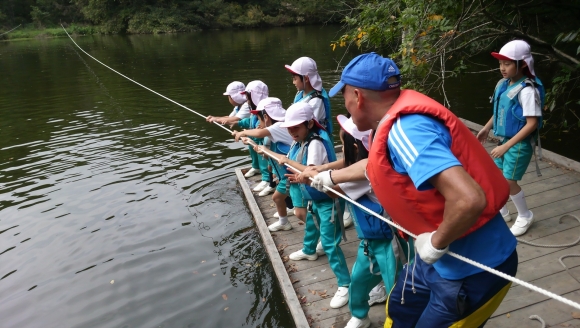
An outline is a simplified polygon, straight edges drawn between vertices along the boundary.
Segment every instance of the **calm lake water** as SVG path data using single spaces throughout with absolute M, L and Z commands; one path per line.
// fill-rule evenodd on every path
M 293 327 L 293 323 L 235 179 L 233 169 L 250 163 L 243 145 L 235 143 L 225 131 L 206 123 L 195 115 L 121 78 L 76 50 L 68 38 L 0 43 L 0 316 L 3 327 Z M 288 107 L 296 91 L 283 65 L 303 55 L 315 58 L 327 89 L 338 80 L 337 67 L 343 52 L 332 52 L 329 43 L 339 37 L 339 26 L 322 27 L 299 27 L 241 31 L 218 31 L 171 35 L 105 36 L 76 37 L 80 46 L 97 58 L 126 75 L 205 115 L 226 115 L 232 110 L 223 94 L 229 81 L 262 79 L 270 88 L 270 95 L 280 97 Z M 458 115 L 483 124 L 491 114 L 487 99 L 499 76 L 491 73 L 449 82 L 448 95 Z M 341 97 L 333 100 L 333 114 L 345 113 Z M 342 66 L 356 54 L 352 53 L 344 57 Z

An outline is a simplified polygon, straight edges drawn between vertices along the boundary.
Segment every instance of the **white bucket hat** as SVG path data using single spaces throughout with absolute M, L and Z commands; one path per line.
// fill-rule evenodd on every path
M 246 99 L 243 94 L 240 93 L 245 90 L 245 86 L 244 83 L 238 81 L 234 81 L 229 84 L 226 89 L 226 93 L 225 91 L 222 95 L 229 96 L 233 99 L 233 101 L 239 104 L 242 104 L 246 102 Z
M 349 134 L 356 139 L 361 141 L 366 149 L 370 151 L 369 142 L 370 134 L 373 130 L 359 131 L 358 129 L 352 120 L 352 118 L 348 118 L 343 115 L 338 115 L 337 118 L 339 124 L 344 131 Z
M 280 127 L 287 128 L 296 126 L 301 124 L 304 122 L 312 120 L 314 121 L 315 125 L 322 129 L 324 129 L 316 119 L 314 113 L 312 106 L 305 102 L 299 102 L 290 106 L 286 111 L 285 119 L 283 123 L 281 123 Z
M 285 117 L 286 111 L 283 107 L 282 102 L 279 98 L 271 97 L 267 97 L 260 101 L 258 105 L 256 110 L 249 111 L 253 114 L 256 114 L 261 111 L 265 111 L 269 117 L 277 121 L 284 121 Z
M 255 81 L 251 81 L 241 93 L 250 93 L 252 102 L 257 106 L 260 102 L 263 99 L 268 97 L 269 93 L 269 92 L 268 88 L 266 84 L 259 80 L 253 80 Z
M 316 62 L 312 59 L 308 57 L 301 57 L 293 62 L 291 66 L 285 64 L 285 68 L 292 73 L 297 75 L 308 76 L 308 77 L 313 88 L 318 91 L 322 91 L 322 81 L 320 75 L 318 74 Z
M 522 40 L 513 40 L 506 44 L 501 48 L 499 53 L 493 52 L 490 54 L 494 57 L 500 60 L 521 60 L 525 61 L 528 67 L 531 74 L 535 77 L 534 66 L 534 60 L 532 56 L 531 51 L 530 45 L 526 42 Z

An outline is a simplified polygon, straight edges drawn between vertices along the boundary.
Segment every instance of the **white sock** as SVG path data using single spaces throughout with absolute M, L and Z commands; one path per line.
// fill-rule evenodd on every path
M 279 222 L 281 225 L 285 225 L 288 223 L 288 219 L 287 216 L 279 216 Z
M 503 216 L 507 216 L 509 214 L 509 210 L 508 210 L 506 205 L 504 205 L 500 210 L 501 215 Z
M 518 212 L 518 216 L 522 217 L 523 218 L 530 218 L 531 214 L 527 206 L 524 193 L 522 189 L 518 194 L 514 195 L 510 195 L 510 197 L 514 204 Z

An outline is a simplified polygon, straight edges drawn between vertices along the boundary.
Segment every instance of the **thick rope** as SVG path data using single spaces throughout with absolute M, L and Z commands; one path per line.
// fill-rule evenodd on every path
M 537 315 L 533 315 L 529 317 L 529 319 L 534 320 L 536 320 L 540 322 L 542 326 L 541 327 L 541 328 L 545 328 L 546 326 L 545 322 L 542 318 Z
M 20 23 L 19 25 L 8 31 L 1 34 L 0 35 L 1 36 L 2 36 L 11 32 L 15 30 L 22 25 Z
M 573 242 L 566 244 L 554 244 L 556 245 L 549 244 L 540 244 L 531 242 L 520 238 L 516 238 L 516 240 L 520 243 L 538 247 L 549 248 L 558 248 L 574 246 L 580 242 L 580 237 Z M 568 214 L 567 214 L 560 217 L 559 221 L 560 225 L 565 217 L 570 217 L 576 219 L 580 224 L 580 218 L 574 215 Z
M 450 251 L 445 254 L 447 254 L 481 269 L 501 277 L 509 281 L 513 282 L 544 295 L 580 310 L 580 304 L 548 291 L 489 267 Z M 325 186 L 324 189 L 329 192 L 330 192 L 373 215 L 379 219 L 396 228 L 410 236 L 416 238 L 417 236 L 395 223 L 355 201 L 340 193 L 331 188 Z M 66 33 L 76 46 L 84 53 L 102 65 L 108 68 L 119 75 L 144 88 L 169 101 L 179 106 L 184 108 L 205 119 L 207 117 L 180 104 L 127 77 L 104 64 L 86 52 L 77 44 L 63 27 Z M 274 159 L 278 159 L 271 153 L 263 148 L 263 153 Z M 234 132 L 224 126 L 214 122 L 218 126 L 231 133 Z M 298 173 L 302 172 L 288 164 L 284 164 L 289 168 Z M 257 146 L 257 144 L 250 139 L 246 139 L 248 143 Z
M 120 73 L 112 68 L 108 66 L 89 54 L 78 45 L 72 38 L 61 23 L 61 26 L 67 35 L 79 50 L 80 50 L 88 56 L 100 64 L 128 80 L 149 91 L 177 105 L 207 120 L 207 117 L 169 98 L 141 84 Z M 224 126 L 214 121 L 213 123 L 231 133 L 233 132 Z

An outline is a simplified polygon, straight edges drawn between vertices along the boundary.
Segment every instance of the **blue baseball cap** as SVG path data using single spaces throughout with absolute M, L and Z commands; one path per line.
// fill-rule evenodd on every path
M 399 87 L 401 83 L 400 76 L 400 72 L 395 62 L 388 58 L 385 58 L 373 52 L 369 53 L 363 54 L 356 57 L 345 67 L 342 73 L 340 81 L 329 91 L 329 96 L 333 97 L 347 85 L 377 91 L 383 91 Z M 394 76 L 399 77 L 396 83 L 389 84 L 388 79 Z

